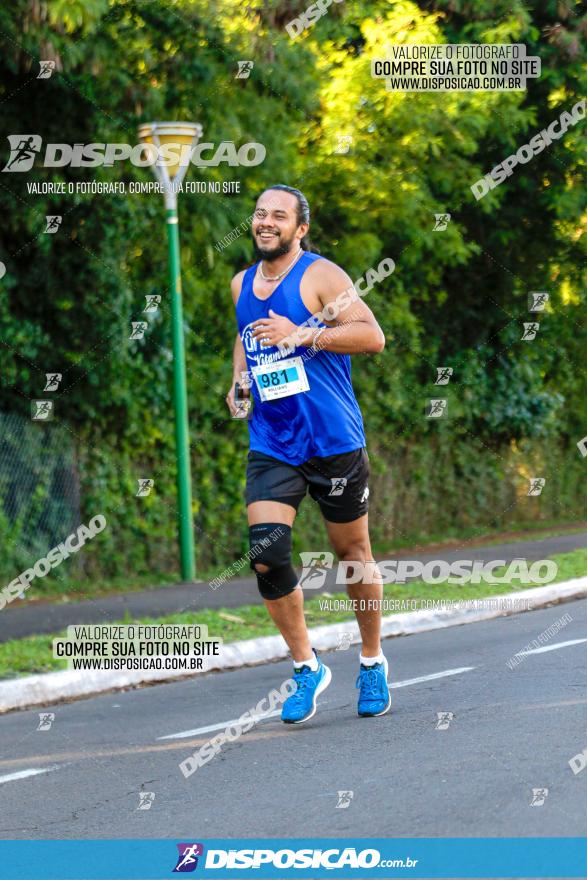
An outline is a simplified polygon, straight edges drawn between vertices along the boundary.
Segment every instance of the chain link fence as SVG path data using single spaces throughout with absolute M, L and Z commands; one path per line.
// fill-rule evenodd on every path
M 5 582 L 15 577 L 73 532 L 80 522 L 80 496 L 75 449 L 70 433 L 61 426 L 50 423 L 33 422 L 19 415 L 0 413 L 0 531 L 2 538 L 0 546 L 0 574 Z M 73 557 L 69 565 L 77 565 Z

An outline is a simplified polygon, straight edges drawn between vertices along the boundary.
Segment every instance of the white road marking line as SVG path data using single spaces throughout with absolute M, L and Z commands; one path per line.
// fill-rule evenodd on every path
M 474 670 L 477 667 L 463 667 L 448 670 L 398 682 L 390 682 L 390 688 L 398 688 L 446 677 Z
M 32 776 L 49 772 L 58 768 L 54 766 L 40 769 L 29 769 L 5 775 L 0 777 L 0 784 L 11 781 L 14 781 Z
M 516 653 L 514 656 L 526 656 L 531 654 L 535 654 L 547 652 L 573 645 L 587 642 L 587 639 L 578 639 L 566 641 L 547 646 Z
M 158 737 L 157 740 L 162 740 L 186 738 L 227 728 L 228 726 L 239 723 L 238 719 L 233 719 L 228 721 L 218 723 L 169 735 Z M 263 718 L 270 718 L 281 714 L 281 709 L 278 709 L 264 715 Z M 327 701 L 320 701 L 323 703 Z
M 474 670 L 477 667 L 463 667 L 461 668 L 451 669 L 440 672 L 402 681 L 389 683 L 391 688 L 397 688 L 450 676 Z M 232 720 L 163 736 L 156 739 L 163 740 L 187 738 L 223 729 L 238 722 L 238 718 Z M 281 709 L 277 709 L 266 715 L 260 721 L 281 715 Z M 321 706 L 331 701 L 328 700 L 321 700 Z

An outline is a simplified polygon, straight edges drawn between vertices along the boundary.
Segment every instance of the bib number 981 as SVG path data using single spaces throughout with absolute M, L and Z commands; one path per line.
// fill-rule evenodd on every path
M 278 399 L 309 390 L 309 385 L 303 361 L 299 356 L 280 361 L 278 367 L 274 364 L 264 364 L 252 368 L 252 373 L 255 379 L 261 400 L 265 401 Z
M 263 373 L 260 377 L 260 382 L 264 388 L 280 385 L 287 382 L 288 378 L 286 370 L 281 370 L 279 371 L 273 371 L 270 373 Z

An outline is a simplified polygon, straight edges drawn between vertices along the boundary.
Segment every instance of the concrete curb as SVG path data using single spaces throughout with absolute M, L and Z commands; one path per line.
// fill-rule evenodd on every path
M 463 603 L 465 608 L 430 609 L 394 614 L 382 618 L 382 634 L 384 638 L 411 634 L 486 620 L 531 610 L 587 596 L 587 576 L 560 583 Z M 175 671 L 157 670 L 125 672 L 121 671 L 71 671 L 67 670 L 0 682 L 0 715 L 11 710 L 43 705 L 151 683 L 177 680 L 198 676 L 201 672 L 179 674 Z M 205 672 L 227 670 L 281 660 L 288 656 L 288 648 L 280 635 L 257 638 L 221 646 L 221 656 L 208 658 Z M 350 636 L 349 642 L 359 641 L 359 632 L 356 620 L 312 628 L 310 632 L 312 643 L 320 651 L 335 650 L 340 644 L 340 635 L 347 632 Z

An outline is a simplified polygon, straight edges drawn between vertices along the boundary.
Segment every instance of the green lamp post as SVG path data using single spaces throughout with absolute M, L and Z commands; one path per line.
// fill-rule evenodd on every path
M 177 202 L 177 189 L 186 174 L 191 152 L 202 133 L 202 128 L 198 123 L 153 122 L 139 126 L 138 137 L 142 143 L 154 145 L 158 151 L 173 144 L 173 149 L 165 151 L 168 158 L 164 160 L 160 159 L 152 167 L 157 179 L 162 185 L 165 201 L 169 257 L 169 290 L 171 305 L 173 361 L 173 377 L 178 497 L 178 525 L 182 579 L 189 582 L 195 578 L 195 561 L 192 510 L 191 479 L 185 357 Z

